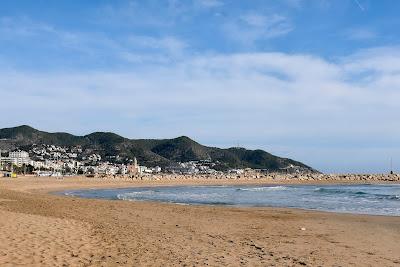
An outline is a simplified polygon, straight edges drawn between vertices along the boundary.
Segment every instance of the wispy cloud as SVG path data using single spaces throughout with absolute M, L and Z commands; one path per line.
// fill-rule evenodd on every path
M 260 40 L 264 40 L 274 38 L 285 35 L 292 31 L 293 27 L 287 18 L 278 14 L 266 15 L 254 12 L 250 12 L 252 13 L 247 13 L 239 17 L 239 18 L 228 21 L 223 25 L 223 29 L 225 33 L 228 37 L 241 43 L 247 45 L 251 45 L 255 42 Z
M 130 35 L 125 41 L 124 43 L 127 44 L 123 51 L 118 52 L 121 59 L 134 64 L 139 63 L 144 64 L 142 63 L 150 64 L 154 63 L 165 64 L 178 60 L 185 56 L 187 48 L 189 47 L 187 43 L 180 39 L 172 36 L 156 37 L 150 36 L 134 35 Z
M 161 50 L 173 55 L 181 55 L 188 46 L 187 43 L 182 40 L 172 36 L 161 37 L 157 38 L 158 37 L 146 36 L 132 35 L 127 38 L 130 45 L 141 48 L 156 50 Z
M 218 0 L 196 0 L 198 4 L 204 7 L 209 8 L 222 6 L 224 3 L 222 1 Z
M 300 8 L 303 4 L 306 1 L 302 0 L 284 0 L 285 3 L 289 6 L 293 8 Z
M 343 65 L 347 71 L 371 74 L 371 70 L 374 73 L 378 73 L 382 75 L 391 75 L 400 73 L 400 61 L 398 60 L 400 57 L 400 46 L 389 46 L 387 47 L 381 47 L 364 49 L 357 52 L 350 56 L 343 59 Z
M 157 3 L 154 1 L 132 1 L 124 1 L 112 4 L 107 4 L 102 6 L 97 9 L 97 14 L 93 18 L 93 23 L 97 23 L 109 27 L 115 26 L 122 27 L 154 27 L 163 28 L 172 26 L 175 22 L 174 17 L 179 10 L 179 7 L 183 6 L 177 1 L 164 1 Z
M 32 46 L 35 45 L 35 54 L 40 54 L 40 52 L 48 54 L 50 49 L 53 53 L 57 52 L 61 62 L 65 60 L 65 54 L 78 58 L 97 61 L 107 58 L 117 64 L 131 63 L 135 64 L 150 63 L 161 63 L 165 64 L 172 60 L 176 60 L 184 55 L 189 47 L 188 43 L 177 37 L 169 35 L 161 36 L 140 35 L 130 34 L 125 36 L 112 38 L 101 32 L 89 32 L 67 31 L 39 21 L 35 21 L 26 17 L 0 18 L 0 40 L 16 43 L 25 44 L 29 42 Z M 57 56 L 53 54 L 53 61 Z
M 109 49 L 111 48 L 115 49 L 119 46 L 115 41 L 100 33 L 71 31 L 55 27 L 55 26 L 39 21 L 33 20 L 27 17 L 2 17 L 0 20 L 0 39 L 15 42 L 19 42 L 24 43 L 28 42 L 33 43 L 35 42 L 40 43 L 43 49 L 50 47 L 60 49 L 70 49 L 87 53 L 91 53 L 97 50 L 105 47 Z
M 360 0 L 354 0 L 355 4 L 359 7 L 361 11 L 365 11 L 365 7 L 364 9 L 363 5 L 360 5 L 362 4 L 358 1 Z
M 378 35 L 374 30 L 367 28 L 360 27 L 358 28 L 354 28 L 350 29 L 345 32 L 346 38 L 350 39 L 351 40 L 369 40 L 374 39 L 378 37 Z
M 54 27 L 48 24 L 35 21 L 25 16 L 21 16 L 17 17 L 0 17 L 0 38 L 4 40 L 6 39 L 11 40 L 15 38 L 34 38 L 41 35 L 46 34 L 62 39 L 73 39 L 73 35 L 69 33 L 65 32 L 61 32 L 57 31 Z

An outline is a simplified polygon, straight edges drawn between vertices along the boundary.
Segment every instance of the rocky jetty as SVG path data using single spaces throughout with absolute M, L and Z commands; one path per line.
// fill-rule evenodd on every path
M 318 173 L 296 174 L 286 174 L 278 173 L 262 174 L 255 172 L 250 172 L 239 175 L 227 174 L 205 174 L 193 175 L 171 174 L 159 174 L 137 175 L 132 177 L 126 176 L 103 176 L 102 179 L 129 180 L 155 180 L 159 181 L 168 180 L 174 180 L 178 181 L 183 180 L 236 180 L 249 181 L 282 182 L 328 182 L 347 182 L 370 183 L 377 182 L 400 182 L 400 174 L 324 174 Z

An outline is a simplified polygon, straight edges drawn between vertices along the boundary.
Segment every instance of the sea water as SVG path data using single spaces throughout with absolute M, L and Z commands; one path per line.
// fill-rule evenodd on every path
M 153 201 L 194 205 L 225 205 L 245 207 L 274 207 L 295 208 L 347 213 L 381 215 L 400 216 L 400 184 L 388 185 L 378 185 L 367 184 L 363 185 L 266 185 L 202 186 L 167 186 L 113 189 L 98 189 L 69 191 L 63 192 L 63 194 L 77 197 L 121 200 L 134 201 Z

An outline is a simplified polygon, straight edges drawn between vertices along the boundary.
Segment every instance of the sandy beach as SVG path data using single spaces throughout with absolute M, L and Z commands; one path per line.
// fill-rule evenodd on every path
M 357 215 L 270 208 L 241 208 L 210 206 L 189 206 L 157 203 L 82 199 L 60 196 L 49 193 L 53 191 L 76 188 L 99 188 L 178 184 L 206 183 L 202 181 L 153 181 L 120 181 L 80 178 L 70 178 L 62 179 L 30 177 L 32 178 L 0 179 L 0 266 L 124 266 L 307 266 L 400 266 L 400 217 Z M 205 181 L 209 183 L 233 183 L 238 181 Z

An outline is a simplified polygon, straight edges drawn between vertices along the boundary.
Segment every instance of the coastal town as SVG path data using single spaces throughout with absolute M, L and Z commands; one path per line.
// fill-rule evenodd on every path
M 136 158 L 130 159 L 123 159 L 124 163 L 120 162 L 119 156 L 115 156 L 103 158 L 99 154 L 95 153 L 87 155 L 82 154 L 83 150 L 80 146 L 72 147 L 64 147 L 53 145 L 35 145 L 28 151 L 19 150 L 13 151 L 0 150 L 0 168 L 3 172 L 4 176 L 15 176 L 18 174 L 33 174 L 37 176 L 52 176 L 57 177 L 61 176 L 84 175 L 91 177 L 95 176 L 120 175 L 128 175 L 135 176 L 145 174 L 158 173 L 162 171 L 160 166 L 149 168 L 139 165 Z
M 325 174 L 317 172 L 311 172 L 298 166 L 290 165 L 277 171 L 270 171 L 266 169 L 238 168 L 222 171 L 218 171 L 213 168 L 217 164 L 209 159 L 184 162 L 177 162 L 163 168 L 159 166 L 151 167 L 140 165 L 136 158 L 131 159 L 125 158 L 121 158 L 119 155 L 103 157 L 97 153 L 86 153 L 80 146 L 66 147 L 41 144 L 43 145 L 33 145 L 28 151 L 20 150 L 10 151 L 0 150 L 0 176 L 15 178 L 19 176 L 31 175 L 39 177 L 54 177 L 85 176 L 89 178 L 122 179 L 157 180 L 166 179 L 164 180 L 201 179 L 245 179 L 249 180 L 262 179 L 281 181 L 336 181 L 400 181 L 400 175 L 392 172 L 387 174 Z
M 216 175 L 225 173 L 227 174 L 240 175 L 253 170 L 249 168 L 243 169 L 230 169 L 223 172 L 214 169 L 215 164 L 211 159 L 201 160 L 196 160 L 185 162 L 177 162 L 163 168 L 159 166 L 149 167 L 140 165 L 135 157 L 132 159 L 122 158 L 118 155 L 103 157 L 97 153 L 86 154 L 80 146 L 68 147 L 64 147 L 53 145 L 43 145 L 33 145 L 28 151 L 20 150 L 10 151 L 0 150 L 0 170 L 2 170 L 4 176 L 15 176 L 19 174 L 33 174 L 37 176 L 53 176 L 55 177 L 77 175 L 85 175 L 89 177 L 122 176 L 133 177 L 164 173 L 186 175 Z M 286 169 L 282 169 L 282 172 L 299 173 L 303 171 L 300 167 L 290 165 Z M 257 173 L 268 173 L 267 169 L 257 169 Z

